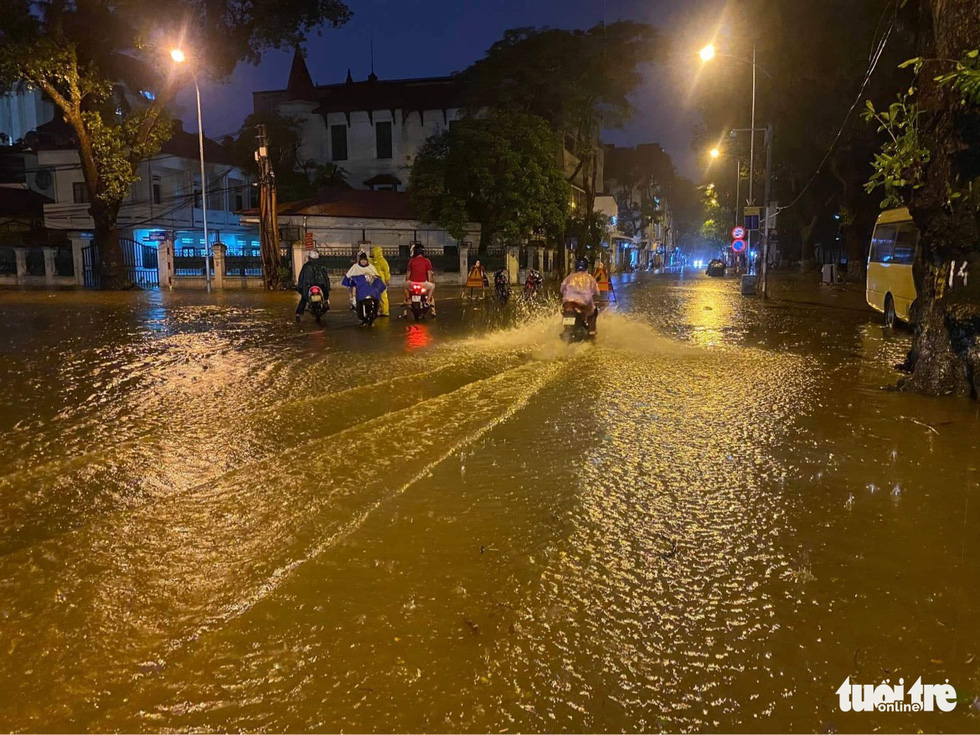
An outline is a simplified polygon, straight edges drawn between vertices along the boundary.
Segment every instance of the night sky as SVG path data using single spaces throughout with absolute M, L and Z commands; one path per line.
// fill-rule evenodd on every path
M 687 102 L 698 64 L 696 52 L 712 33 L 705 20 L 717 16 L 721 4 L 713 0 L 488 0 L 481 2 L 453 0 L 347 0 L 354 18 L 339 30 L 325 29 L 321 35 L 312 35 L 305 44 L 309 69 L 316 84 L 343 82 L 349 66 L 355 79 L 363 79 L 370 73 L 370 40 L 373 29 L 375 71 L 381 79 L 444 75 L 462 69 L 480 57 L 509 28 L 524 26 L 586 28 L 605 20 L 629 19 L 648 22 L 658 27 L 676 48 L 665 64 L 649 67 L 643 87 L 635 94 L 636 116 L 624 130 L 608 131 L 603 139 L 619 145 L 658 141 L 672 157 L 681 174 L 700 177 L 698 160 L 690 145 L 691 129 L 698 118 Z M 238 130 L 252 106 L 251 91 L 284 88 L 292 52 L 269 52 L 258 66 L 240 65 L 227 83 L 202 83 L 204 128 L 207 135 L 215 138 Z M 184 89 L 178 99 L 187 130 L 197 130 L 192 89 Z

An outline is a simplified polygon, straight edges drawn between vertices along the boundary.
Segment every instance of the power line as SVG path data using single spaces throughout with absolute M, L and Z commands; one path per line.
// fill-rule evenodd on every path
M 891 34 L 895 26 L 901 4 L 898 0 L 896 0 L 892 18 L 887 29 L 876 46 L 872 43 L 872 52 L 869 58 L 869 65 L 860 88 L 843 121 L 826 152 L 807 183 L 791 203 L 783 207 L 779 207 L 776 212 L 767 215 L 767 221 L 779 213 L 795 206 L 813 183 L 834 150 L 842 135 L 855 109 L 861 100 L 882 55 Z M 875 30 L 875 40 L 879 29 L 881 21 L 891 6 L 891 2 L 885 9 Z

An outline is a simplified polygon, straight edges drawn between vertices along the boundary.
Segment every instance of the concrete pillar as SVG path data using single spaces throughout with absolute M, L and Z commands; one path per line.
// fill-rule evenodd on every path
M 216 290 L 221 290 L 225 287 L 223 283 L 225 272 L 225 262 L 227 247 L 224 243 L 217 242 L 212 245 L 214 261 L 214 271 L 213 288 Z
M 43 248 L 43 255 L 45 271 L 45 283 L 50 286 L 54 284 L 55 272 L 55 249 L 48 247 Z
M 536 248 L 537 254 L 537 268 L 540 272 L 545 273 L 546 271 L 544 260 L 545 254 L 545 249 L 543 246 L 539 246 Z
M 14 248 L 17 280 L 18 285 L 24 285 L 27 271 L 26 260 L 26 248 Z
M 297 241 L 292 244 L 292 253 L 293 274 L 294 282 L 298 280 L 300 272 L 304 264 L 306 255 L 305 246 L 304 242 L 301 241 Z
M 159 243 L 158 248 L 158 273 L 160 288 L 172 291 L 174 287 L 174 243 L 170 240 L 166 240 Z
M 506 246 L 506 266 L 509 278 L 511 284 L 519 284 L 519 262 L 520 250 L 519 246 Z
M 461 243 L 458 250 L 460 278 L 460 285 L 465 285 L 469 270 L 468 247 L 467 245 Z

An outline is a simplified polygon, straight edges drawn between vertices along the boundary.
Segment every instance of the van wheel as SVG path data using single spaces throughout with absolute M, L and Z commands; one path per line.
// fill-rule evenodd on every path
M 886 295 L 884 306 L 884 323 L 885 327 L 890 329 L 895 327 L 897 317 L 895 309 L 894 300 L 890 293 Z

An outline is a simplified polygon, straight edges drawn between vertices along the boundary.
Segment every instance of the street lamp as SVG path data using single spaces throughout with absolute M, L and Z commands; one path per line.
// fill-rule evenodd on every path
M 713 159 L 717 159 L 719 158 L 721 154 L 720 150 L 716 147 L 717 148 L 712 148 L 709 152 L 710 157 Z
M 211 262 L 207 218 L 207 185 L 205 169 L 203 128 L 202 121 L 200 91 L 195 69 L 191 66 L 189 67 L 194 84 L 196 96 L 199 145 L 199 151 L 201 178 L 201 196 L 204 239 L 205 274 L 207 292 L 211 293 Z M 188 58 L 181 48 L 175 48 L 170 51 L 171 59 L 177 64 L 184 64 Z
M 749 185 L 748 199 L 754 207 L 754 153 L 756 129 L 757 71 L 761 71 L 772 80 L 772 75 L 757 65 L 757 46 L 753 44 L 751 61 L 730 54 L 716 53 L 713 45 L 709 44 L 700 50 L 700 57 L 704 63 L 711 61 L 717 55 L 751 65 L 752 69 L 752 90 L 750 136 Z M 764 295 L 765 293 L 765 260 L 768 256 L 766 241 L 763 248 L 763 269 Z M 750 230 L 749 234 L 749 251 L 751 251 L 752 239 Z M 768 222 L 768 202 L 766 202 L 767 209 L 766 216 Z M 748 266 L 751 268 L 751 261 Z M 768 241 L 768 236 L 764 239 Z

